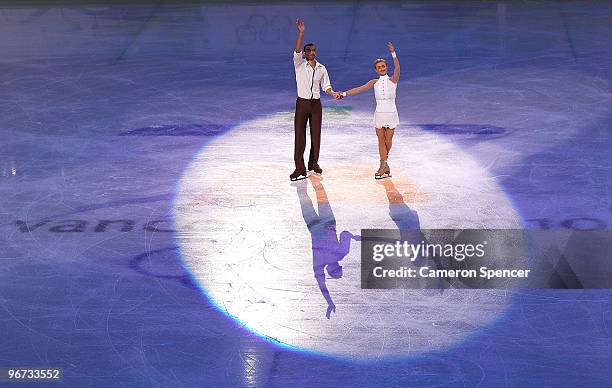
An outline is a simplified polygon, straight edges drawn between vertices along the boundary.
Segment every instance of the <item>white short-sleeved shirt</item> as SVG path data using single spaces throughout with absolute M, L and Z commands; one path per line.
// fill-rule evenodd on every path
M 294 52 L 294 58 L 293 58 L 295 70 L 298 97 L 306 99 L 320 99 L 320 89 L 325 91 L 331 87 L 330 80 L 325 66 L 317 61 L 314 69 L 309 65 L 307 60 L 302 57 L 302 52 L 298 53 Z

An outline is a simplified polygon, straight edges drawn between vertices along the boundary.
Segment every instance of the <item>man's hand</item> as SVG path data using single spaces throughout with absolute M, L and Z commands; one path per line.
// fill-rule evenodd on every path
M 327 319 L 330 319 L 331 313 L 336 311 L 336 307 L 334 303 L 332 301 L 328 306 L 326 314 Z
M 332 92 L 332 96 L 333 96 L 335 100 L 339 100 L 343 98 L 342 94 L 339 92 Z
M 393 53 L 395 50 L 393 44 L 390 42 L 388 42 L 387 45 L 388 48 L 391 53 Z
M 305 22 L 298 18 L 295 23 L 297 28 L 299 32 L 303 34 L 305 31 Z
M 300 53 L 302 49 L 302 42 L 304 34 L 305 29 L 305 25 L 303 21 L 302 20 L 298 18 L 295 23 L 297 28 L 298 32 L 295 49 L 295 53 Z

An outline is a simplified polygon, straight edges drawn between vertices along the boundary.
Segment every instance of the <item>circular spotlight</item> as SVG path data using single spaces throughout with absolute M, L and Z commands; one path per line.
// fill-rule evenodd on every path
M 394 178 L 381 182 L 373 179 L 378 163 L 376 136 L 371 125 L 371 114 L 343 110 L 325 109 L 320 164 L 324 170 L 322 178 L 314 178 L 291 184 L 288 177 L 293 168 L 293 113 L 283 112 L 242 124 L 202 149 L 181 179 L 174 205 L 175 227 L 184 262 L 197 283 L 219 309 L 257 334 L 294 349 L 364 360 L 421 354 L 454 346 L 500 317 L 507 308 L 510 298 L 503 290 L 364 290 L 360 289 L 360 246 L 354 240 L 343 254 L 341 277 L 336 273 L 327 274 L 326 285 L 337 309 L 331 313 L 313 271 L 313 228 L 327 231 L 323 238 L 340 240 L 368 228 L 395 229 L 402 226 L 389 209 L 402 203 L 422 229 L 443 228 L 521 228 L 521 221 L 508 198 L 495 181 L 465 152 L 446 139 L 417 127 L 403 126 L 397 128 L 389 162 Z

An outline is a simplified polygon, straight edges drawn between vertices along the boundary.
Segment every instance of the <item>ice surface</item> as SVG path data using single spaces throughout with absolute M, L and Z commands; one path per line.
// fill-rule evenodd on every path
M 339 350 L 334 358 L 292 351 L 270 343 L 220 313 L 200 291 L 206 271 L 197 273 L 198 257 L 173 210 L 185 172 L 207 159 L 201 182 L 216 183 L 227 168 L 227 185 L 215 186 L 215 195 L 205 195 L 196 215 L 222 226 L 232 222 L 231 214 L 278 203 L 290 217 L 282 227 L 259 225 L 269 238 L 264 246 L 272 261 L 279 253 L 289 234 L 302 240 L 304 282 L 296 292 L 314 302 L 303 306 L 311 329 L 324 324 L 325 342 L 310 338 L 309 347 L 320 351 L 351 346 L 344 340 L 356 318 L 366 327 L 409 327 L 347 313 L 357 307 L 341 280 L 328 282 L 339 308 L 329 321 L 323 316 L 324 301 L 311 274 L 308 235 L 296 189 L 284 179 L 291 171 L 290 126 L 295 87 L 290 58 L 294 43 L 293 19 L 301 16 L 307 23 L 306 39 L 315 42 L 336 90 L 357 86 L 373 77 L 371 59 L 386 55 L 385 42 L 393 40 L 403 65 L 397 103 L 402 122 L 395 148 L 408 165 L 398 169 L 402 193 L 417 193 L 405 201 L 428 223 L 445 217 L 450 222 L 465 222 L 469 213 L 444 204 L 469 196 L 503 195 L 513 206 L 486 207 L 492 211 L 514 208 L 527 226 L 542 228 L 608 228 L 611 223 L 610 137 L 612 8 L 604 2 L 343 3 L 335 4 L 230 5 L 214 4 L 62 7 L 44 4 L 31 8 L 15 6 L 0 8 L 0 89 L 0 263 L 0 366 L 62 366 L 67 384 L 74 386 L 315 385 L 578 386 L 609 386 L 612 311 L 609 291 L 549 291 L 511 292 L 486 300 L 482 316 L 474 317 L 470 308 L 443 319 L 420 320 L 413 337 L 423 352 L 408 352 L 408 358 L 362 364 Z M 381 186 L 349 193 L 346 181 L 351 175 L 363 182 L 376 164 L 375 147 L 366 123 L 348 127 L 329 116 L 324 121 L 321 164 L 330 178 L 322 181 L 334 211 L 338 231 L 353 230 L 368 198 L 358 196 L 374 192 L 376 211 L 367 214 L 371 221 L 393 226 L 382 214 L 387 205 Z M 492 189 L 483 192 L 459 183 L 445 195 L 438 187 L 416 190 L 422 177 L 450 173 L 433 169 L 449 161 L 445 158 L 430 159 L 447 146 L 463 167 L 467 160 Z M 371 93 L 337 102 L 322 100 L 330 113 L 368 120 L 375 104 Z M 269 138 L 266 164 L 244 165 L 254 153 Z M 367 330 L 356 356 L 384 354 L 368 346 Z M 229 140 L 248 135 L 241 155 Z M 452 340 L 427 335 L 445 330 L 456 335 Z M 218 166 L 214 155 L 233 156 L 233 160 Z M 268 128 L 250 125 L 269 121 L 278 117 Z M 347 275 L 356 263 L 345 257 Z M 419 318 L 428 312 L 406 310 Z M 238 293 L 242 304 L 252 295 Z M 188 266 L 182 266 L 180 248 Z

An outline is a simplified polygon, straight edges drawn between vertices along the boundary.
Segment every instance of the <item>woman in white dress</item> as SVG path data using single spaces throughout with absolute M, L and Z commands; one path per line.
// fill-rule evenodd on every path
M 375 174 L 375 179 L 379 179 L 386 178 L 391 176 L 389 166 L 387 162 L 392 143 L 394 131 L 399 123 L 399 119 L 395 102 L 397 84 L 400 76 L 400 65 L 393 45 L 390 41 L 387 46 L 393 58 L 394 66 L 394 72 L 390 77 L 387 73 L 387 62 L 383 59 L 376 59 L 374 63 L 375 70 L 380 78 L 371 80 L 359 87 L 351 89 L 341 93 L 343 97 L 354 95 L 368 90 L 374 88 L 376 101 L 376 110 L 374 116 L 374 125 L 378 139 L 380 159 L 380 166 L 378 170 Z

